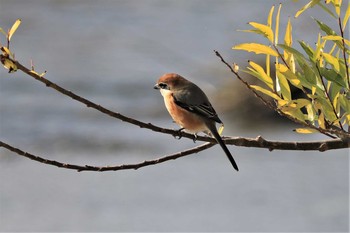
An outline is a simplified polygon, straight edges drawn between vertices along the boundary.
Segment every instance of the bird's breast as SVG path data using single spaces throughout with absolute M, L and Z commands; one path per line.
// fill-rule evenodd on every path
M 196 133 L 208 130 L 206 125 L 203 120 L 202 117 L 194 113 L 190 112 L 183 108 L 177 105 L 175 102 L 171 92 L 169 91 L 163 91 L 162 94 L 164 98 L 165 105 L 169 113 L 175 122 L 182 127 L 187 131 L 191 133 Z

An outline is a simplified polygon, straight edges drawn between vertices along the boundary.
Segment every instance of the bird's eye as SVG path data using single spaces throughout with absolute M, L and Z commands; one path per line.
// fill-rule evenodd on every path
M 162 89 L 169 89 L 167 85 L 168 84 L 163 83 L 159 83 L 159 87 Z

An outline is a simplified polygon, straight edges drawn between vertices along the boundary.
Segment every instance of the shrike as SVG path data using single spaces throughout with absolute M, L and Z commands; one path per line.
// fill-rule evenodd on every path
M 203 91 L 198 86 L 179 75 L 172 73 L 168 73 L 161 76 L 154 87 L 155 89 L 159 89 L 164 99 L 165 105 L 169 113 L 175 122 L 188 132 L 196 134 L 202 132 L 213 136 L 220 145 L 224 151 L 232 165 L 237 171 L 239 170 L 235 161 L 227 147 L 218 132 L 216 127 L 216 123 L 222 124 L 222 122 Z

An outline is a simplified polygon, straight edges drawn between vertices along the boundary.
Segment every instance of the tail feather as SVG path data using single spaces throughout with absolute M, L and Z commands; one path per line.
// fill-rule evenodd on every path
M 210 127 L 209 129 L 212 134 L 216 140 L 222 148 L 223 149 L 225 153 L 232 165 L 235 170 L 239 171 L 238 167 L 233 157 L 228 149 L 226 145 L 217 131 L 215 125 L 213 126 L 215 127 Z

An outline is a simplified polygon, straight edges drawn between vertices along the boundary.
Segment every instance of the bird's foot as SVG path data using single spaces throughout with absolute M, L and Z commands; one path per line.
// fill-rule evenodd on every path
M 177 130 L 177 134 L 172 135 L 177 139 L 178 139 L 178 140 L 182 138 L 182 131 L 185 129 L 183 128 L 179 128 L 181 129 Z
M 198 136 L 196 132 L 194 135 L 193 142 L 196 143 Z

